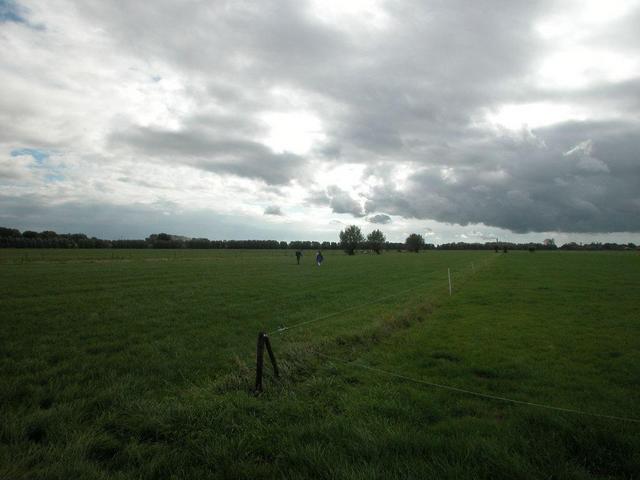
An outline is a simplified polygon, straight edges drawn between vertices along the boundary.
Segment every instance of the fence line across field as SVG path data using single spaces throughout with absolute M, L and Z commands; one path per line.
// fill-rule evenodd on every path
M 382 297 L 380 297 L 375 300 L 352 306 L 345 309 L 312 319 L 295 324 L 291 326 L 287 326 L 281 327 L 268 333 L 269 336 L 277 333 L 281 333 L 296 328 L 333 317 L 338 316 L 348 311 L 354 310 L 378 303 L 387 299 L 399 296 L 423 287 L 432 282 L 426 282 L 409 289 Z
M 275 299 L 270 297 L 266 298 L 261 294 L 254 298 L 250 298 L 242 302 L 230 303 L 225 303 L 225 306 L 230 307 L 236 307 L 238 306 L 245 307 L 249 304 L 252 305 L 256 305 L 269 302 L 281 303 L 293 299 L 303 298 L 309 294 L 304 292 L 302 293 L 295 293 L 276 297 Z M 394 277 L 391 285 L 395 285 L 401 283 L 406 283 L 422 277 L 422 274 L 416 274 L 408 279 L 401 276 Z M 314 292 L 320 292 L 333 288 L 320 283 L 319 286 L 315 288 Z
M 328 360 L 395 378 L 418 384 L 486 399 L 519 405 L 550 410 L 584 416 L 640 424 L 640 418 L 628 417 L 592 412 L 521 400 L 479 392 L 444 384 L 437 383 L 395 372 L 382 369 L 359 363 L 349 361 L 328 355 L 314 349 L 315 354 Z M 373 301 L 360 304 L 310 320 L 298 323 L 288 327 L 282 327 L 266 334 L 270 335 L 282 332 L 337 316 L 343 313 L 377 303 L 387 299 L 399 296 L 425 286 L 430 282 L 425 282 L 411 288 L 379 298 Z M 449 288 L 451 293 L 451 278 L 450 269 L 446 269 L 449 282 Z M 476 273 L 475 264 L 471 263 L 471 272 Z M 483 266 L 489 262 L 484 261 Z
M 409 278 L 405 278 L 401 275 L 394 277 L 392 284 L 395 285 L 399 283 L 409 283 L 412 281 L 423 277 L 423 273 L 417 273 Z M 298 293 L 294 294 L 280 296 L 275 300 L 280 301 L 288 300 L 294 298 L 304 297 L 307 293 Z M 255 304 L 274 301 L 273 299 L 267 298 L 263 299 L 257 298 L 248 300 L 248 303 Z M 227 304 L 229 306 L 245 306 L 247 302 L 243 302 L 245 303 Z M 485 259 L 483 265 L 486 265 L 487 261 Z M 473 268 L 473 273 L 475 273 L 475 268 L 471 267 Z
M 339 311 L 328 314 L 309 320 L 305 321 L 289 326 L 283 326 L 271 331 L 265 332 L 269 335 L 272 335 L 285 332 L 292 329 L 302 326 L 314 323 L 343 314 L 343 313 L 365 307 L 395 297 L 405 294 L 423 287 L 428 284 L 433 284 L 433 280 L 428 282 L 425 282 L 405 290 L 392 294 L 377 298 L 376 300 L 355 305 Z M 449 293 L 451 296 L 451 273 L 448 267 L 447 272 L 449 283 Z M 476 271 L 475 266 L 472 266 L 473 274 Z
M 575 409 L 567 408 L 515 399 L 478 392 L 448 385 L 431 382 L 421 379 L 415 378 L 402 374 L 377 368 L 362 364 L 349 361 L 324 354 L 316 350 L 316 354 L 329 360 L 344 364 L 348 366 L 355 367 L 411 382 L 428 386 L 456 392 L 487 399 L 539 408 L 592 417 L 614 420 L 624 421 L 632 423 L 640 423 L 640 418 L 626 417 L 591 412 Z

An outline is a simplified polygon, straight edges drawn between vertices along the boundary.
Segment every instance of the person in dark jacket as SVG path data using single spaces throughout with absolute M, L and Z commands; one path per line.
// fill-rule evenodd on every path
M 322 263 L 324 259 L 322 253 L 319 251 L 318 250 L 316 257 L 316 261 L 318 266 L 320 266 Z
M 296 251 L 295 253 L 297 261 L 298 266 L 300 264 L 300 260 L 302 255 L 302 252 L 300 251 Z

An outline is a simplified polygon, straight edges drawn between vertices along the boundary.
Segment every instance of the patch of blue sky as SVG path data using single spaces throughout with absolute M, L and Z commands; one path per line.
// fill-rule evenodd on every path
M 30 148 L 24 148 L 20 149 L 15 149 L 11 151 L 11 157 L 24 156 L 31 156 L 35 161 L 38 165 L 42 165 L 50 156 L 49 152 L 40 149 Z
M 51 173 L 47 173 L 44 177 L 45 182 L 49 183 L 61 181 L 65 179 L 64 175 L 58 172 L 54 171 Z
M 22 148 L 20 149 L 15 149 L 10 152 L 11 156 L 15 157 L 22 156 L 31 156 L 35 162 L 29 166 L 29 168 L 42 174 L 45 182 L 49 183 L 61 181 L 65 179 L 65 177 L 61 171 L 64 167 L 57 165 L 51 165 L 48 161 L 51 155 L 51 152 L 45 150 L 34 148 Z
M 0 22 L 8 22 L 23 23 L 27 24 L 28 22 L 26 18 L 22 14 L 23 9 L 12 0 L 0 0 Z
M 43 30 L 45 29 L 44 25 L 31 23 L 25 16 L 28 11 L 26 8 L 20 5 L 15 0 L 0 0 L 0 24 L 9 22 L 22 24 L 35 30 Z

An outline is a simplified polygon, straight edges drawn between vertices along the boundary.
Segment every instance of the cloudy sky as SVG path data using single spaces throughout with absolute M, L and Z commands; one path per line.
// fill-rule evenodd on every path
M 139 238 L 158 231 L 211 238 L 336 239 L 340 229 L 355 222 L 366 232 L 380 227 L 390 240 L 402 240 L 411 232 L 422 233 L 429 242 L 507 240 L 640 241 L 640 0 L 484 1 L 263 0 L 257 1 L 0 0 L 0 225 L 14 228 L 82 232 L 107 238 Z

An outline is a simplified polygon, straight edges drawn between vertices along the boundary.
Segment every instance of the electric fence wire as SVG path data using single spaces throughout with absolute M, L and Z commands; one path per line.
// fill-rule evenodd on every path
M 365 307 L 392 298 L 408 293 L 432 283 L 432 281 L 428 282 L 424 282 L 408 289 L 392 294 L 377 298 L 378 299 L 372 301 L 355 305 L 342 310 L 325 315 L 289 326 L 283 326 L 271 331 L 267 332 L 267 335 L 271 335 L 281 333 L 302 326 L 317 322 L 343 314 L 343 313 Z M 476 273 L 475 267 L 473 273 Z M 482 266 L 486 265 L 486 262 L 482 265 Z
M 349 311 L 354 310 L 378 303 L 385 300 L 405 294 L 425 286 L 428 283 L 423 283 L 411 288 L 392 294 L 380 297 L 372 301 L 355 305 L 339 311 L 335 312 L 309 320 L 305 321 L 289 326 L 284 326 L 267 333 L 269 335 L 280 333 L 302 326 L 321 321 L 332 317 L 337 316 Z
M 486 399 L 567 413 L 604 419 L 614 420 L 640 424 L 640 418 L 618 416 L 591 412 L 575 409 L 555 406 L 551 405 L 532 402 L 478 392 L 449 385 L 441 384 L 370 366 L 345 360 L 340 358 L 334 357 L 315 350 L 316 355 L 335 362 L 389 376 L 395 378 L 414 383 Z M 336 312 L 286 327 L 282 327 L 278 329 L 268 333 L 268 335 L 279 333 L 330 318 L 341 314 L 345 312 L 353 310 L 377 303 L 390 298 L 396 297 L 417 289 L 423 287 L 427 283 L 423 283 L 409 289 L 379 298 L 373 301 L 360 304 Z
M 318 351 L 314 351 L 317 355 L 332 361 L 359 368 L 411 382 L 428 386 L 493 400 L 522 405 L 587 416 L 606 419 L 618 420 L 633 423 L 640 423 L 640 418 L 625 417 L 606 414 L 596 413 L 575 409 L 567 408 L 515 399 L 478 392 L 448 385 L 431 382 L 424 380 L 362 364 L 349 361 L 324 354 Z

